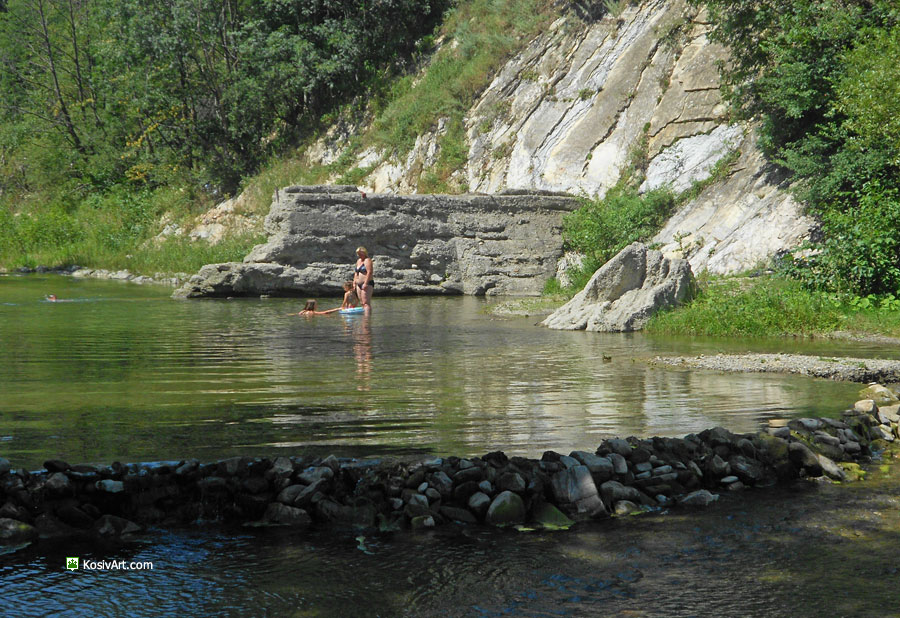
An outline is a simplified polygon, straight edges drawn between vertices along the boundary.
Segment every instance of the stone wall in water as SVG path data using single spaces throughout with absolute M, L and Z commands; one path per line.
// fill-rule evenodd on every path
M 841 481 L 860 478 L 858 462 L 866 462 L 900 436 L 897 395 L 882 387 L 871 387 L 841 420 L 804 418 L 752 434 L 736 435 L 720 427 L 682 438 L 614 439 L 603 441 L 595 452 L 573 452 L 567 455 L 546 451 L 540 460 L 507 456 L 500 451 L 473 458 L 445 457 L 413 462 L 390 460 L 352 460 L 298 456 L 270 458 L 237 457 L 213 463 L 190 461 L 150 464 L 70 465 L 62 461 L 47 461 L 43 471 L 12 470 L 9 462 L 0 458 L 0 543 L 24 543 L 34 539 L 82 534 L 111 538 L 126 537 L 146 525 L 165 526 L 199 522 L 233 521 L 264 526 L 344 525 L 386 530 L 425 528 L 448 523 L 565 527 L 577 520 L 596 519 L 669 505 L 705 505 L 719 497 L 715 492 L 760 487 L 804 477 L 826 477 Z
M 569 196 L 548 193 L 512 192 L 495 195 L 368 195 L 348 186 L 289 187 L 276 192 L 265 226 L 269 242 L 255 247 L 243 262 L 207 265 L 174 294 L 179 297 L 324 294 L 339 294 L 343 282 L 352 276 L 356 246 L 365 245 L 375 265 L 375 296 L 389 294 L 539 295 L 545 282 L 555 275 L 557 262 L 563 252 L 561 233 L 562 216 L 577 207 L 577 201 Z

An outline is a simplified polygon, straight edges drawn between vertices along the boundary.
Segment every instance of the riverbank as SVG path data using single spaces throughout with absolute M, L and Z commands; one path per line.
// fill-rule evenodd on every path
M 861 465 L 873 461 L 900 436 L 897 394 L 883 387 L 870 387 L 842 419 L 806 418 L 772 423 L 763 431 L 740 435 L 718 427 L 680 438 L 636 438 L 604 440 L 594 452 L 576 451 L 566 455 L 547 450 L 540 459 L 509 457 L 498 451 L 474 458 L 442 457 L 411 461 L 384 458 L 363 460 L 300 456 L 271 458 L 236 457 L 206 464 L 195 460 L 142 464 L 72 465 L 60 460 L 48 460 L 41 471 L 14 470 L 10 462 L 0 458 L 0 541 L 8 545 L 24 545 L 36 540 L 84 536 L 114 540 L 131 538 L 148 526 L 167 527 L 210 522 L 238 522 L 249 526 L 336 527 L 386 531 L 424 529 L 450 523 L 552 529 L 567 528 L 578 522 L 673 507 L 707 506 L 718 498 L 717 492 L 761 488 L 804 477 L 842 482 L 863 478 Z

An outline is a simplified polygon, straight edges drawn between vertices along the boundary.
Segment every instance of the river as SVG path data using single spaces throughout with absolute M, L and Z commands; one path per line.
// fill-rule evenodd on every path
M 769 418 L 837 414 L 853 401 L 859 385 L 772 374 L 723 374 L 650 367 L 641 360 L 654 355 L 785 351 L 830 356 L 890 357 L 891 350 L 869 345 L 789 340 L 731 341 L 552 331 L 535 326 L 536 318 L 498 318 L 485 311 L 488 301 L 472 298 L 376 298 L 371 316 L 297 316 L 303 299 L 173 301 L 168 288 L 38 275 L 0 277 L 0 456 L 34 470 L 50 457 L 78 463 L 222 458 L 239 454 L 266 455 L 312 453 L 346 456 L 480 455 L 495 450 L 537 458 L 545 450 L 593 450 L 603 437 L 680 435 L 720 425 L 737 432 L 753 431 Z M 1 607 L 6 615 L 268 615 L 282 616 L 567 615 L 896 615 L 900 593 L 896 582 L 899 480 L 890 468 L 877 472 L 878 480 L 848 487 L 808 484 L 725 497 L 704 513 L 658 513 L 582 525 L 559 535 L 451 527 L 431 533 L 364 536 L 206 527 L 149 531 L 141 542 L 122 546 L 43 542 L 0 557 Z M 153 562 L 152 571 L 65 571 L 64 557 Z

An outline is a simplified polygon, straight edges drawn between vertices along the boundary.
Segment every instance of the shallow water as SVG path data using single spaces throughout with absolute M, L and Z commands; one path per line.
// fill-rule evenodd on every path
M 774 341 L 743 342 L 553 331 L 534 326 L 538 318 L 499 318 L 484 314 L 485 300 L 470 298 L 378 298 L 371 317 L 330 315 L 307 318 L 286 314 L 300 310 L 301 299 L 173 301 L 169 289 L 49 276 L 0 276 L 0 452 L 16 464 L 36 469 L 49 457 L 85 463 L 150 460 L 214 459 L 237 454 L 267 455 L 311 452 L 353 456 L 421 453 L 472 456 L 499 449 L 511 454 L 537 456 L 545 450 L 593 449 L 605 437 L 635 435 L 679 436 L 721 424 L 735 431 L 753 431 L 765 418 L 840 412 L 855 396 L 857 385 L 773 374 L 723 374 L 650 367 L 638 359 L 659 355 L 782 350 L 834 356 L 890 354 L 888 349 L 845 344 Z M 43 301 L 51 292 L 64 302 Z
M 735 431 L 754 431 L 765 418 L 839 412 L 852 401 L 860 385 L 767 374 L 738 375 L 653 368 L 638 360 L 652 355 L 784 350 L 825 356 L 889 356 L 891 350 L 857 345 L 778 340 L 741 342 L 557 332 L 535 327 L 536 318 L 496 318 L 483 313 L 485 301 L 471 298 L 377 298 L 371 318 L 286 316 L 300 309 L 300 299 L 172 302 L 168 289 L 44 276 L 0 277 L 0 454 L 19 466 L 36 468 L 50 456 L 77 463 L 305 453 L 479 455 L 492 450 L 538 457 L 543 450 L 593 449 L 604 436 L 680 435 L 721 424 Z M 369 535 L 212 527 L 149 531 L 139 543 L 105 547 L 83 542 L 41 543 L 0 556 L 0 614 L 11 616 L 80 615 L 277 616 L 899 616 L 900 479 L 894 467 L 871 473 L 877 479 L 849 486 L 806 484 L 726 496 L 706 511 L 659 513 L 584 524 L 564 533 L 531 533 L 450 526 L 434 532 Z M 150 561 L 153 571 L 66 571 L 68 556 L 99 560 Z M 50 292 L 67 302 L 44 302 Z
M 362 535 L 352 532 L 319 533 L 223 528 L 151 531 L 141 543 L 106 547 L 72 542 L 28 548 L 0 558 L 1 608 L 6 616 L 417 616 L 766 616 L 897 616 L 900 612 L 900 551 L 900 474 L 896 465 L 864 482 L 846 486 L 801 482 L 792 486 L 725 495 L 707 510 L 676 510 L 581 524 L 566 532 L 536 533 L 451 526 L 433 532 Z M 92 560 L 152 562 L 153 570 L 65 571 L 66 556 Z

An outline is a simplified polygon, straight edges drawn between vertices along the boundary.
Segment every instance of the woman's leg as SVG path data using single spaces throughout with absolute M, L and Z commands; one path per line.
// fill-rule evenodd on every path
M 372 284 L 362 286 L 358 286 L 357 289 L 359 293 L 361 305 L 365 307 L 371 306 L 370 305 L 371 298 L 374 287 Z

